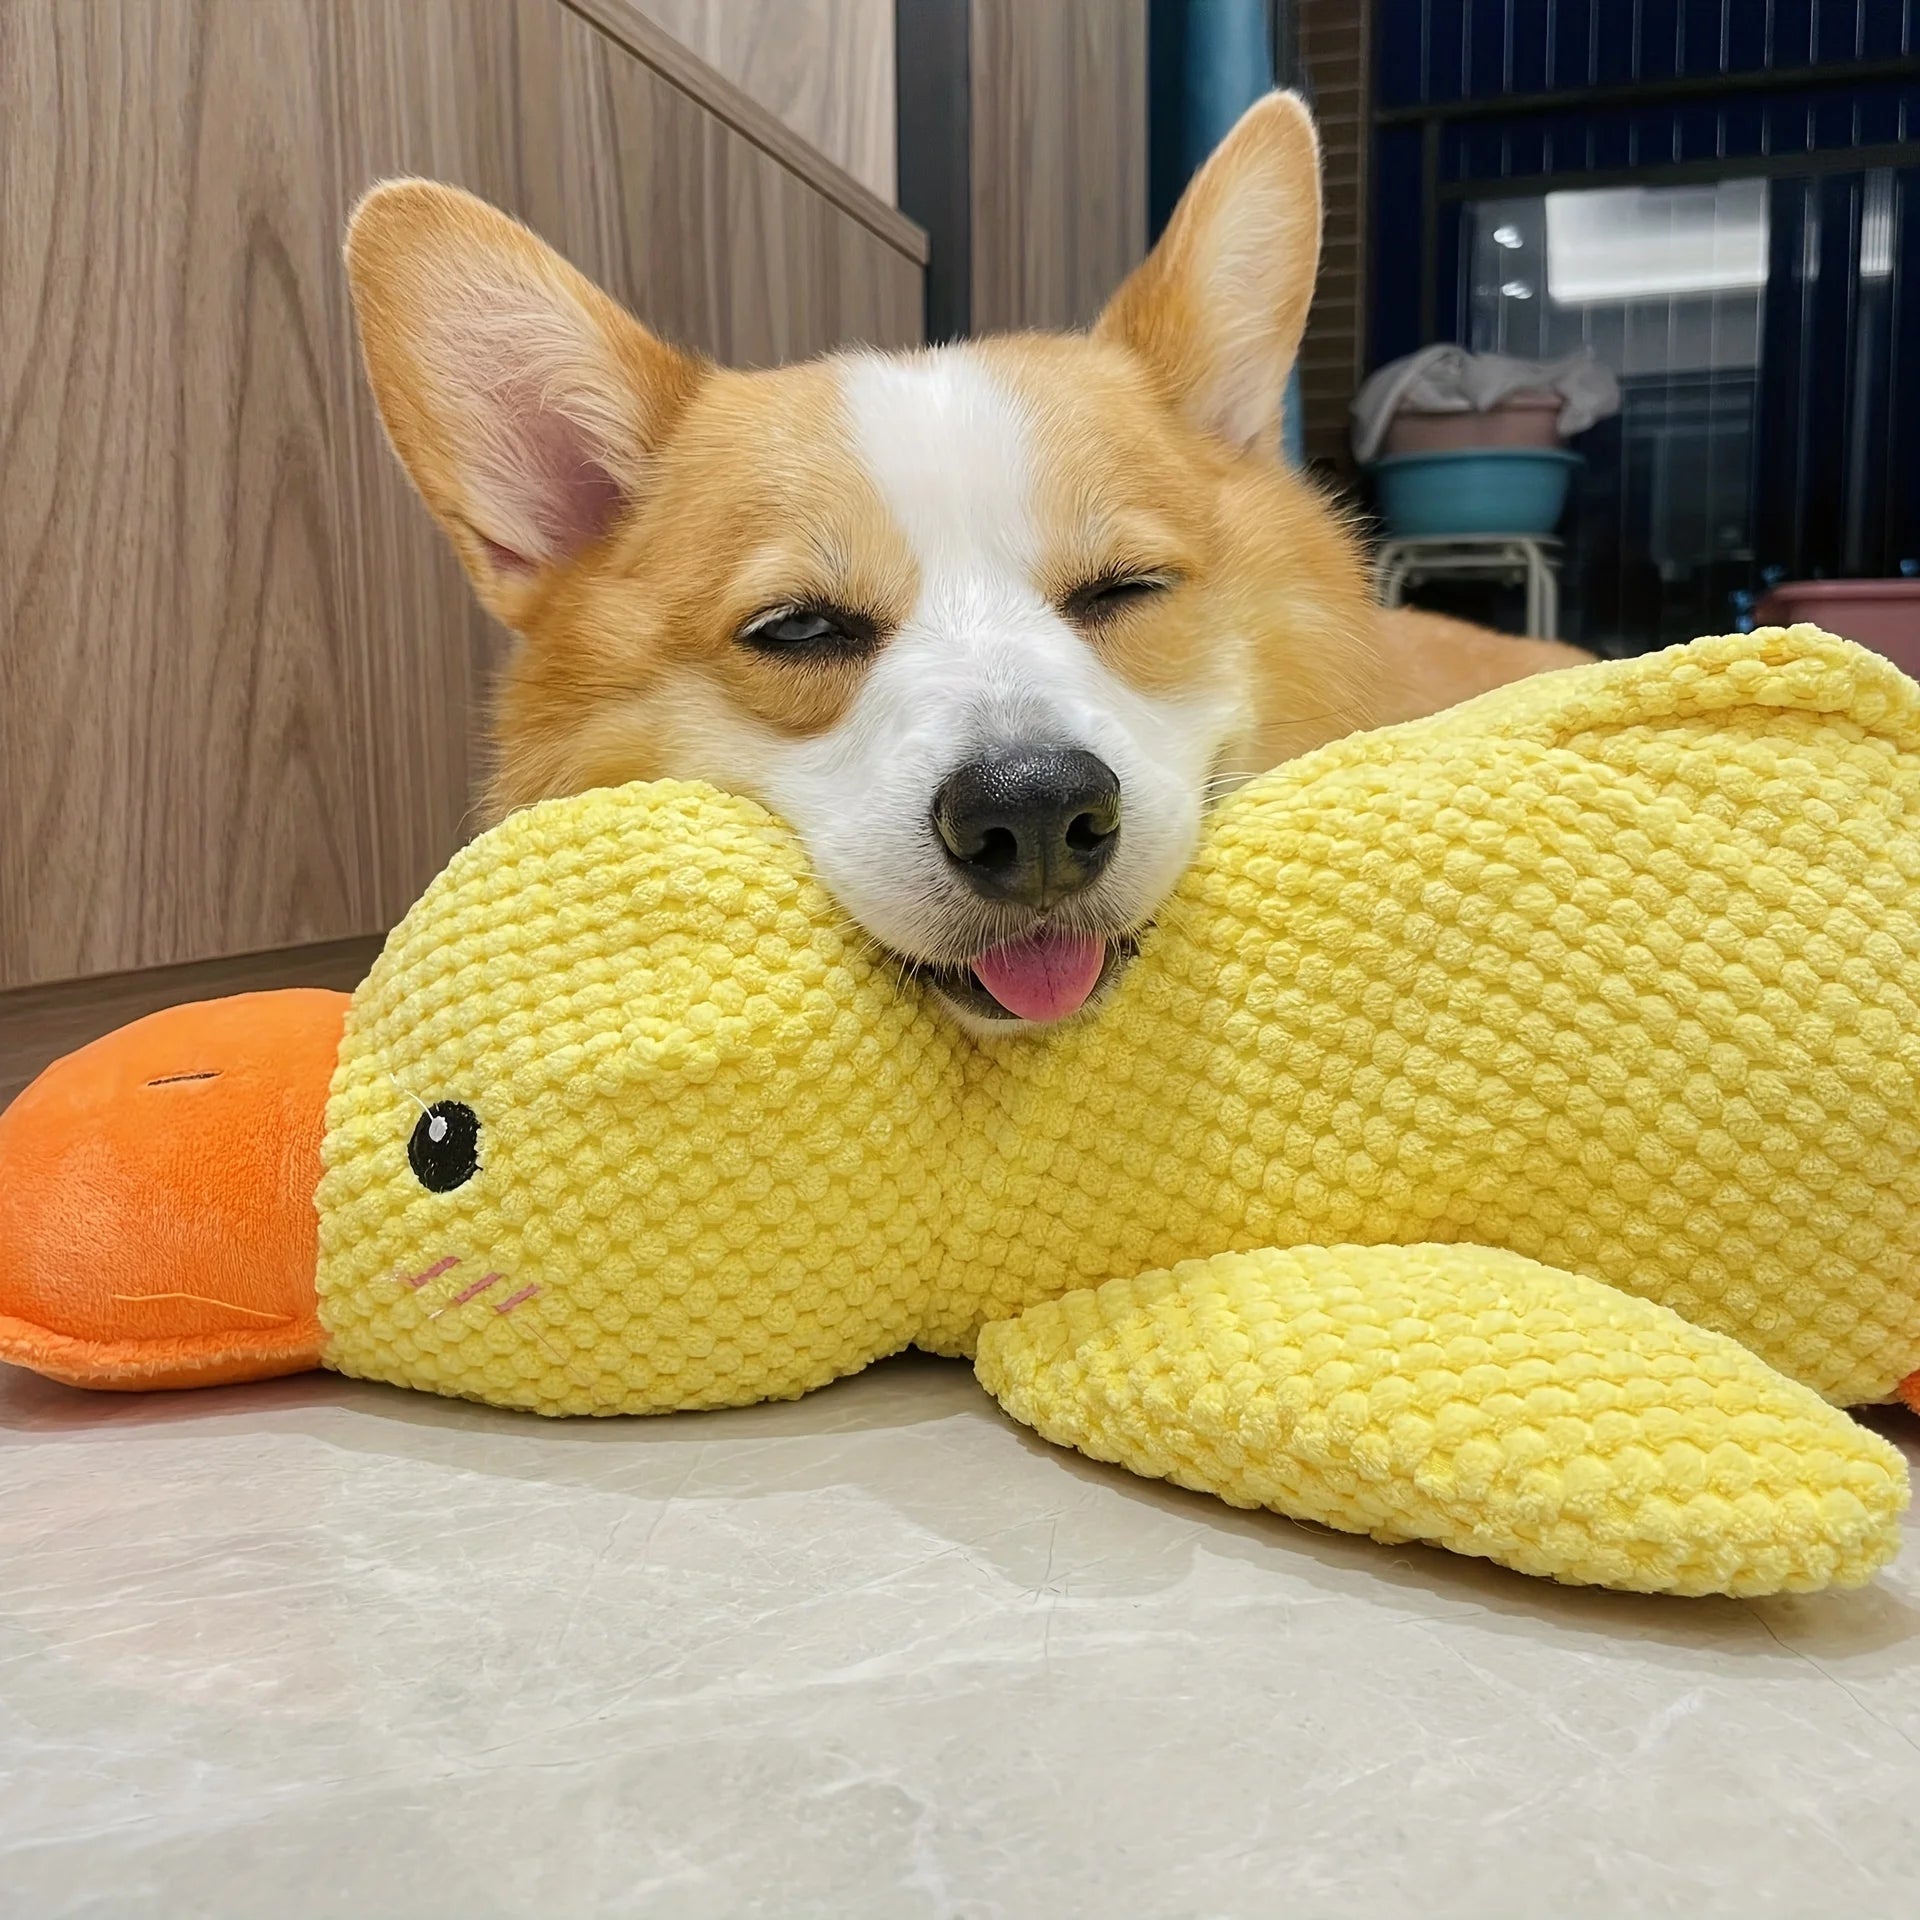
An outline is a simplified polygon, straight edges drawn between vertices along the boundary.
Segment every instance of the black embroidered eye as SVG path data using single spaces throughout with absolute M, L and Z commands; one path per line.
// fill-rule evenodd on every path
M 429 1191 L 448 1192 L 464 1184 L 478 1169 L 477 1147 L 480 1128 L 478 1118 L 471 1108 L 457 1101 L 438 1102 L 420 1115 L 408 1143 L 408 1160 L 417 1178 Z

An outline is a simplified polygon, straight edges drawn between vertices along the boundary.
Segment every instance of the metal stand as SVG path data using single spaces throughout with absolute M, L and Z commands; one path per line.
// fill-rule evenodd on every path
M 1381 544 L 1376 558 L 1377 590 L 1382 606 L 1402 605 L 1407 588 L 1418 581 L 1436 578 L 1471 578 L 1523 583 L 1526 591 L 1526 632 L 1533 637 L 1559 639 L 1558 540 L 1542 536 L 1460 535 L 1454 536 L 1388 540 Z

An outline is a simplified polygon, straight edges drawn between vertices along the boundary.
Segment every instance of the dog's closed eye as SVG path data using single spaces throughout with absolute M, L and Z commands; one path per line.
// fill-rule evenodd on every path
M 1080 624 L 1101 624 L 1170 589 L 1175 577 L 1163 572 L 1103 574 L 1073 589 L 1061 598 L 1061 610 L 1069 618 Z
M 798 662 L 840 661 L 862 658 L 873 652 L 879 641 L 879 626 L 871 617 L 848 609 L 821 604 L 779 606 L 758 614 L 739 631 L 739 643 L 769 657 Z

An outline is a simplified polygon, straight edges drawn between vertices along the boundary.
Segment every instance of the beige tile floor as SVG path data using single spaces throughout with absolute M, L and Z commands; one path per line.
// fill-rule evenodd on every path
M 1638 1915 L 1909 1915 L 1920 1874 L 1920 1549 L 1864 1593 L 1757 1603 L 1657 1601 L 1555 1589 L 1425 1550 L 1386 1549 L 1227 1509 L 1050 1451 L 1000 1417 L 960 1367 L 908 1358 L 794 1406 L 634 1423 L 556 1425 L 323 1377 L 189 1396 L 88 1398 L 0 1368 L 0 1913 L 13 1920 L 79 1916 L 679 1916 Z

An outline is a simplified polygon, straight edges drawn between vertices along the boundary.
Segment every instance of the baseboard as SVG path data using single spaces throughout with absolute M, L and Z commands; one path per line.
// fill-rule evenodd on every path
M 92 1040 L 147 1013 L 188 1001 L 283 987 L 312 986 L 351 989 L 364 977 L 383 944 L 380 936 L 371 936 L 126 973 L 103 975 L 0 992 L 0 1108 L 4 1108 L 46 1065 Z

